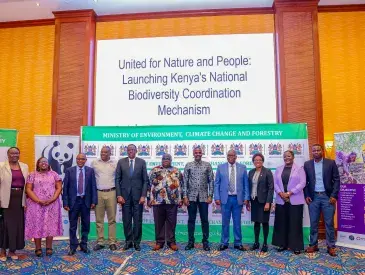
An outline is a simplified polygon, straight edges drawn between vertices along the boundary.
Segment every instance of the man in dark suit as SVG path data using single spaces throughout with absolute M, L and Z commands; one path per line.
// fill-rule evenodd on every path
M 233 222 L 234 244 L 234 248 L 243 251 L 247 250 L 242 246 L 241 216 L 243 204 L 247 205 L 249 198 L 249 189 L 247 171 L 246 166 L 236 162 L 237 156 L 235 150 L 229 150 L 227 156 L 227 162 L 218 166 L 216 174 L 214 192 L 215 203 L 218 205 L 222 205 L 222 229 L 221 244 L 218 249 L 222 251 L 228 248 L 229 240 L 229 234 L 230 220 L 232 215 Z
M 74 255 L 79 244 L 81 249 L 84 253 L 91 253 L 87 246 L 88 236 L 90 229 L 90 209 L 94 209 L 98 202 L 97 197 L 96 181 L 94 171 L 93 169 L 85 165 L 87 159 L 85 154 L 78 154 L 76 158 L 77 165 L 67 169 L 65 173 L 65 177 L 63 181 L 63 206 L 65 210 L 69 212 L 70 230 L 69 228 L 70 242 L 70 248 L 68 255 Z M 81 215 L 81 233 L 82 231 L 81 243 L 79 243 L 77 237 L 76 238 L 77 223 L 79 215 Z
M 148 178 L 146 166 L 146 163 L 143 159 L 136 157 L 136 146 L 133 144 L 129 144 L 127 148 L 128 157 L 119 160 L 117 165 L 116 174 L 116 187 L 117 201 L 122 207 L 123 229 L 124 227 L 125 243 L 123 249 L 126 250 L 133 247 L 133 242 L 135 250 L 140 251 L 140 244 L 142 236 L 142 223 L 143 205 L 146 199 L 148 184 Z M 133 222 L 133 232 L 132 229 L 132 220 Z
M 314 144 L 312 147 L 312 152 L 313 160 L 305 162 L 304 167 L 307 183 L 304 190 L 306 201 L 309 207 L 310 225 L 310 245 L 306 250 L 307 253 L 312 253 L 318 251 L 318 226 L 321 210 L 323 214 L 326 230 L 326 240 L 328 253 L 332 256 L 336 256 L 335 243 L 334 217 L 336 204 L 340 185 L 340 181 L 338 168 L 334 160 L 323 158 L 323 147 L 319 144 Z

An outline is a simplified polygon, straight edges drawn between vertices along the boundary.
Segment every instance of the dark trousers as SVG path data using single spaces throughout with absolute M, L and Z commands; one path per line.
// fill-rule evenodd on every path
M 326 231 L 326 242 L 328 247 L 335 247 L 335 236 L 334 223 L 335 205 L 329 204 L 329 197 L 325 194 L 315 194 L 313 201 L 309 205 L 310 227 L 310 245 L 313 246 L 318 244 L 318 227 L 321 210 L 323 213 Z
M 69 218 L 70 226 L 69 230 L 70 238 L 70 248 L 72 249 L 76 249 L 80 245 L 81 248 L 86 248 L 87 246 L 88 236 L 90 229 L 90 210 L 91 209 L 86 206 L 84 198 L 82 198 L 78 196 L 76 199 L 75 203 L 72 208 L 69 212 Z M 78 218 L 81 214 L 81 243 L 79 243 L 77 237 L 76 238 L 77 224 Z
M 140 244 L 142 237 L 142 223 L 143 205 L 139 204 L 139 200 L 134 200 L 130 195 L 129 198 L 125 198 L 125 203 L 122 208 L 122 216 L 123 224 L 125 239 L 126 244 L 130 244 L 132 243 L 136 244 Z M 133 231 L 132 228 L 132 223 L 133 225 Z
M 176 243 L 175 234 L 176 225 L 177 221 L 177 205 L 173 204 L 164 204 L 160 205 L 153 206 L 153 212 L 154 216 L 155 228 L 156 243 L 162 246 L 167 242 L 167 245 L 174 244 Z
M 195 241 L 194 235 L 195 229 L 195 224 L 196 220 L 197 210 L 199 207 L 199 214 L 200 214 L 202 230 L 203 234 L 202 243 L 204 244 L 208 244 L 209 232 L 208 211 L 208 204 L 205 202 L 199 202 L 189 201 L 188 212 L 188 229 L 189 243 L 194 245 Z
M 272 241 L 273 245 L 286 248 L 289 248 L 294 251 L 300 251 L 304 249 L 303 232 L 303 205 L 291 205 L 290 203 L 286 203 L 283 205 L 276 204 L 275 213 L 274 229 Z

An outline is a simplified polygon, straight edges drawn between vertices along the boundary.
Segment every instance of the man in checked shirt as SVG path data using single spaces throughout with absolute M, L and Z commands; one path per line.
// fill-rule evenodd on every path
M 187 163 L 184 170 L 183 183 L 183 191 L 184 203 L 188 209 L 188 232 L 189 240 L 185 250 L 190 250 L 194 247 L 195 237 L 194 239 L 195 224 L 197 212 L 197 208 L 199 208 L 203 237 L 202 241 L 204 250 L 209 251 L 210 249 L 208 240 L 209 236 L 208 205 L 212 203 L 214 183 L 214 177 L 212 168 L 210 163 L 201 160 L 202 156 L 202 150 L 200 147 L 196 147 L 193 152 L 194 160 L 195 161 Z

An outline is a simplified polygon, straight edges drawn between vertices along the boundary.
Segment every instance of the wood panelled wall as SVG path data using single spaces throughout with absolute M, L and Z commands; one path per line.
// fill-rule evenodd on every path
M 318 31 L 317 28 L 317 10 L 318 0 L 312 0 L 302 1 L 295 6 L 284 0 L 276 0 L 274 4 L 275 6 L 275 30 L 277 37 L 276 45 L 277 57 L 277 83 L 279 110 L 281 113 L 281 122 L 305 122 L 308 124 L 309 144 L 319 143 L 323 143 L 323 127 L 321 101 L 319 59 Z
M 18 28 L 0 28 L 0 128 L 9 128 L 19 130 L 18 145 L 21 151 L 21 160 L 29 165 L 31 170 L 35 167 L 34 152 L 34 134 L 47 135 L 51 134 L 51 128 L 52 114 L 51 110 L 52 104 L 52 80 L 55 30 L 53 25 L 48 26 L 41 26 Z
M 365 130 L 365 114 L 364 110 L 365 102 L 365 28 L 365 11 L 353 12 L 319 13 L 319 33 L 322 86 L 324 129 L 324 139 L 330 141 L 334 139 L 334 133 L 341 132 L 361 130 Z M 332 157 L 334 157 L 334 148 L 332 151 Z
M 97 40 L 108 39 L 137 38 L 149 37 L 198 35 L 221 34 L 254 33 L 274 33 L 274 18 L 272 14 L 259 14 L 257 15 L 239 15 L 217 16 L 193 17 L 174 18 L 148 19 L 127 21 L 103 22 L 97 22 L 96 35 Z
M 75 11 L 71 12 L 55 12 L 56 36 L 54 74 L 53 97 L 52 126 L 52 134 L 67 134 L 80 135 L 80 126 L 85 125 L 91 125 L 93 114 L 94 82 L 93 78 L 94 74 L 95 38 L 95 13 L 92 11 Z

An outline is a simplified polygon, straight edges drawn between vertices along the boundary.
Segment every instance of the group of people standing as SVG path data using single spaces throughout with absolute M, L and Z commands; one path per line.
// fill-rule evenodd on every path
M 24 248 L 26 239 L 35 239 L 35 255 L 42 256 L 41 239 L 46 237 L 46 255 L 53 255 L 52 245 L 53 237 L 63 235 L 60 198 L 62 192 L 63 208 L 69 213 L 70 229 L 70 247 L 68 255 L 74 255 L 78 247 L 85 253 L 91 252 L 87 245 L 90 228 L 90 210 L 95 209 L 98 239 L 93 251 L 103 249 L 108 244 L 110 250 L 117 250 L 116 231 L 116 205 L 121 205 L 125 240 L 123 251 L 133 248 L 137 251 L 141 251 L 143 204 L 153 208 L 156 242 L 152 250 L 160 250 L 166 245 L 173 250 L 178 250 L 175 235 L 178 208 L 184 204 L 188 211 L 188 242 L 184 250 L 193 250 L 195 243 L 195 225 L 198 208 L 201 221 L 203 250 L 210 251 L 208 207 L 215 199 L 215 204 L 221 206 L 222 214 L 222 234 L 219 250 L 223 251 L 229 247 L 229 228 L 231 217 L 233 222 L 234 248 L 243 251 L 247 250 L 242 243 L 241 214 L 244 206 L 251 212 L 251 220 L 254 224 L 255 242 L 250 249 L 255 250 L 260 248 L 259 239 L 261 226 L 263 230 L 262 252 L 268 252 L 269 219 L 275 191 L 275 219 L 272 244 L 278 247 L 278 251 L 290 250 L 297 254 L 304 250 L 303 233 L 303 210 L 305 202 L 309 205 L 310 225 L 310 245 L 306 250 L 309 254 L 318 250 L 318 226 L 321 210 L 324 216 L 328 254 L 335 256 L 334 212 L 339 190 L 339 173 L 334 161 L 323 157 L 323 148 L 318 143 L 312 146 L 313 159 L 305 162 L 304 168 L 294 163 L 294 152 L 284 151 L 284 165 L 276 168 L 275 175 L 263 165 L 265 160 L 261 152 L 252 156 L 254 168 L 248 172 L 245 165 L 238 163 L 236 152 L 230 149 L 227 154 L 227 162 L 218 166 L 215 178 L 210 163 L 202 160 L 202 150 L 196 147 L 193 152 L 194 161 L 187 163 L 182 174 L 178 168 L 172 166 L 172 155 L 164 154 L 160 165 L 147 172 L 146 162 L 136 156 L 136 145 L 130 144 L 127 148 L 128 157 L 116 161 L 111 158 L 111 151 L 109 147 L 102 147 L 99 159 L 92 161 L 91 167 L 85 166 L 87 159 L 85 154 L 78 154 L 76 158 L 77 165 L 66 170 L 63 185 L 59 175 L 51 170 L 47 158 L 41 158 L 37 161 L 36 170 L 28 175 L 28 166 L 19 161 L 20 150 L 14 146 L 8 150 L 8 160 L 0 164 L 0 260 L 5 261 L 9 256 L 14 260 L 18 259 L 16 251 Z M 106 212 L 108 221 L 108 243 L 104 238 L 104 218 Z M 77 222 L 81 215 L 81 242 L 76 238 Z

